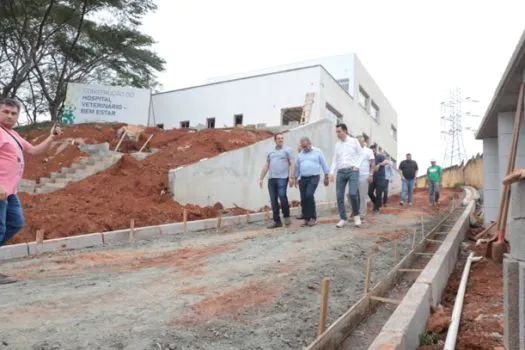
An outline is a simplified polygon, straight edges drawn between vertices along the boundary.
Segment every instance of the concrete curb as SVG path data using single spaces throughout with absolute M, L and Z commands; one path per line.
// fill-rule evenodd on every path
M 419 348 L 419 335 L 425 331 L 427 321 L 430 315 L 430 307 L 439 305 L 444 290 L 447 284 L 450 273 L 454 270 L 459 249 L 469 226 L 470 214 L 475 210 L 475 201 L 471 200 L 460 217 L 436 252 L 407 293 L 398 307 L 388 320 L 368 350 L 391 349 L 402 350 Z
M 69 237 L 45 240 L 40 244 L 34 242 L 4 246 L 0 247 L 0 261 L 30 256 L 43 253 L 48 253 L 66 250 L 71 250 L 88 248 L 112 244 L 125 243 L 130 242 L 130 229 L 119 230 L 97 233 L 83 234 Z M 184 234 L 184 222 L 175 223 L 143 227 L 134 228 L 134 240 L 151 239 L 165 235 Z M 266 212 L 223 217 L 221 228 L 233 225 L 245 223 L 252 223 L 266 220 L 267 214 Z M 187 232 L 195 232 L 217 228 L 217 218 L 203 220 L 187 221 Z M 323 214 L 336 208 L 336 202 L 319 202 L 317 205 L 318 214 Z M 290 208 L 291 216 L 299 215 L 299 208 Z

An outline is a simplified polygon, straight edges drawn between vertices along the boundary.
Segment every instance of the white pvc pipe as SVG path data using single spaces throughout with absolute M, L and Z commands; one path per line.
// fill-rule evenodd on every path
M 469 274 L 472 261 L 478 261 L 483 257 L 474 257 L 474 253 L 472 251 L 467 259 L 462 276 L 462 278 L 458 289 L 456 298 L 451 319 L 451 323 L 449 327 L 445 343 L 444 350 L 454 350 L 456 342 L 461 316 L 464 298 Z

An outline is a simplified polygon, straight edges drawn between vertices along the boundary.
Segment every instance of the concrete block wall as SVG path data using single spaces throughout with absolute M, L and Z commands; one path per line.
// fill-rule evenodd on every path
M 174 199 L 183 204 L 190 203 L 203 206 L 212 205 L 219 202 L 228 207 L 237 205 L 249 209 L 258 209 L 269 204 L 269 199 L 266 181 L 263 189 L 259 188 L 259 177 L 268 152 L 274 147 L 274 139 L 267 139 L 246 147 L 222 154 L 209 159 L 204 159 L 199 162 L 175 169 L 169 171 L 169 187 Z M 326 157 L 329 167 L 332 163 L 333 151 L 336 140 L 335 129 L 335 124 L 326 118 L 291 130 L 284 134 L 285 144 L 292 148 L 295 154 L 301 137 L 306 136 L 311 139 L 313 146 L 320 148 Z M 335 200 L 335 187 L 332 183 L 328 188 L 320 184 L 316 192 L 316 200 L 329 201 Z M 394 180 L 390 188 L 390 194 L 400 193 L 401 184 L 399 174 L 396 173 Z M 294 188 L 288 190 L 289 200 L 300 200 L 299 190 Z
M 515 113 L 513 112 L 498 113 L 498 147 L 499 169 L 498 183 L 501 184 L 506 174 L 512 139 L 512 134 L 514 126 L 514 121 Z M 525 168 L 525 123 L 522 123 L 520 129 L 517 153 L 515 168 Z M 499 198 L 497 204 L 499 207 Z M 512 211 L 512 204 L 511 209 Z
M 514 349 L 525 350 L 525 180 L 512 184 L 511 191 L 511 197 L 509 217 L 510 222 L 507 227 L 506 237 L 511 245 L 510 253 L 505 256 L 504 263 L 504 286 L 505 332 L 504 336 L 505 348 L 510 350 Z
M 484 216 L 485 224 L 496 220 L 500 199 L 501 184 L 499 176 L 500 169 L 499 168 L 498 138 L 483 139 L 483 163 L 484 181 L 483 192 Z

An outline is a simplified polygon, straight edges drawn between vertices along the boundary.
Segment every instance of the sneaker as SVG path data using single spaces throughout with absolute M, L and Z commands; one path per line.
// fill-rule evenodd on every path
M 354 219 L 354 223 L 356 227 L 359 227 L 361 224 L 361 220 L 360 216 L 355 216 Z
M 285 217 L 284 220 L 284 224 L 287 226 L 291 225 L 291 218 L 289 217 Z
M 8 284 L 17 282 L 17 280 L 16 279 L 6 275 L 2 274 L 0 274 L 0 285 L 3 284 Z
M 283 226 L 281 222 L 272 222 L 271 224 L 267 226 L 268 229 L 272 229 L 276 228 L 281 227 Z
M 405 205 L 404 204 L 403 201 L 400 201 L 399 204 L 401 206 Z
M 408 204 L 408 207 L 412 207 L 412 203 L 410 201 Z
M 340 220 L 336 225 L 337 228 L 341 228 L 345 226 L 346 224 L 346 220 Z
M 315 219 L 311 219 L 307 222 L 307 226 L 311 227 L 316 225 L 316 221 Z

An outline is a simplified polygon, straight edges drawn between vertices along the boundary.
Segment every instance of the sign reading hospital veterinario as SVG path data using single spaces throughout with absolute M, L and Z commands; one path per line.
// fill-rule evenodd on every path
M 121 122 L 131 124 L 137 124 L 146 125 L 148 121 L 151 93 L 149 89 L 141 89 L 125 87 L 85 84 L 73 83 L 69 83 L 67 91 L 62 120 L 65 124 L 96 122 Z

